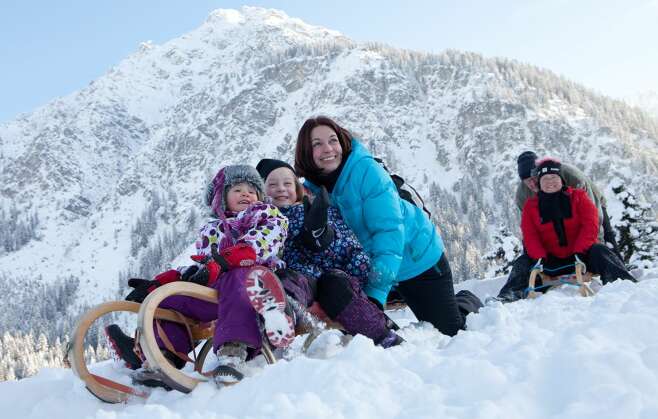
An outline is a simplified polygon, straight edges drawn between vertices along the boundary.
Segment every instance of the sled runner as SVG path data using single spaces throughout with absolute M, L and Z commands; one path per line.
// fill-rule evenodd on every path
M 564 284 L 578 287 L 580 293 L 583 297 L 592 296 L 596 293 L 591 287 L 592 273 L 586 271 L 584 263 L 577 261 L 574 265 L 575 272 L 571 274 L 555 276 L 551 276 L 543 270 L 540 260 L 530 273 L 529 285 L 527 289 L 527 298 L 537 298 L 541 293 L 536 291 L 543 290 L 549 290 Z M 537 287 L 536 283 L 538 275 L 541 279 L 542 285 Z

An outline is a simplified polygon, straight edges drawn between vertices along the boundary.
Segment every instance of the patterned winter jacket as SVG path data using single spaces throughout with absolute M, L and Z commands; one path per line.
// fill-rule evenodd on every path
M 352 149 L 330 195 L 333 205 L 338 208 L 347 225 L 351 228 L 372 260 L 372 272 L 364 290 L 366 294 L 384 304 L 392 286 L 398 282 L 410 279 L 426 271 L 439 261 L 444 249 L 443 243 L 436 229 L 423 210 L 400 198 L 396 188 L 390 176 L 357 139 L 352 139 Z M 319 187 L 306 180 L 306 186 L 317 193 Z
M 226 211 L 226 220 L 212 219 L 200 229 L 196 247 L 197 255 L 210 255 L 212 243 L 217 243 L 219 251 L 239 243 L 248 243 L 255 251 L 257 256 L 256 263 L 274 269 L 284 268 L 285 264 L 278 257 L 287 236 L 288 220 L 275 206 L 258 202 L 238 213 L 233 213 Z
M 335 233 L 334 239 L 326 249 L 319 251 L 310 250 L 302 243 L 301 236 L 304 220 L 304 205 L 299 204 L 280 208 L 282 213 L 288 218 L 289 223 L 288 238 L 285 242 L 282 258 L 289 268 L 301 273 L 310 278 L 318 278 L 321 274 L 330 269 L 338 269 L 358 278 L 363 286 L 366 283 L 370 269 L 370 259 L 354 234 L 345 223 L 337 209 L 332 207 L 328 207 L 328 223 L 333 229 Z
M 568 187 L 565 193 L 570 197 L 572 217 L 564 220 L 564 224 L 567 246 L 560 246 L 558 237 L 552 222 L 541 223 L 540 218 L 538 197 L 534 196 L 527 201 L 523 209 L 521 226 L 524 244 L 528 254 L 533 259 L 545 258 L 550 254 L 559 258 L 566 258 L 578 253 L 586 253 L 597 240 L 598 218 L 596 207 L 583 189 L 575 189 Z

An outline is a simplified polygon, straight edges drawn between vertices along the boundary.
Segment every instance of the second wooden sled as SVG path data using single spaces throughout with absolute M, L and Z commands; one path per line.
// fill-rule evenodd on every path
M 592 296 L 595 294 L 590 285 L 592 280 L 592 273 L 584 273 L 584 265 L 580 263 L 575 265 L 575 276 L 576 282 L 574 283 L 562 280 L 563 276 L 553 277 L 547 275 L 540 270 L 536 268 L 531 271 L 527 298 L 537 298 L 541 293 L 537 292 L 535 287 L 537 278 L 539 275 L 542 281 L 542 285 L 549 289 L 564 284 L 575 285 L 579 287 L 579 292 L 583 297 Z

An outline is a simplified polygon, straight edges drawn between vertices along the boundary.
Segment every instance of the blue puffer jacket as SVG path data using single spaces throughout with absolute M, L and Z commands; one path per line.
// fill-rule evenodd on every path
M 437 263 L 443 252 L 443 243 L 435 227 L 422 210 L 399 197 L 395 186 L 389 175 L 364 147 L 354 138 L 351 151 L 331 194 L 332 204 L 339 209 L 345 221 L 355 234 L 371 258 L 372 264 L 372 271 L 365 289 L 366 294 L 384 303 L 391 288 L 395 283 L 415 277 Z M 306 186 L 314 192 L 318 191 L 318 186 L 306 180 Z

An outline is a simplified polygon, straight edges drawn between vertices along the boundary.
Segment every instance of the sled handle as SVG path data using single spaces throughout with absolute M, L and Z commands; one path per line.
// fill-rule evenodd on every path
M 591 280 L 591 275 L 587 275 L 588 277 L 586 281 L 584 275 L 586 271 L 585 264 L 576 257 L 577 261 L 575 266 L 576 280 L 579 286 L 579 290 L 580 294 L 584 297 L 593 296 L 594 292 L 589 285 L 589 283 Z
M 537 277 L 541 272 L 541 266 L 537 266 L 539 267 L 533 268 L 530 272 L 530 278 L 528 281 L 528 294 L 527 298 L 535 298 L 539 297 L 539 293 L 535 290 L 535 284 L 537 281 Z

